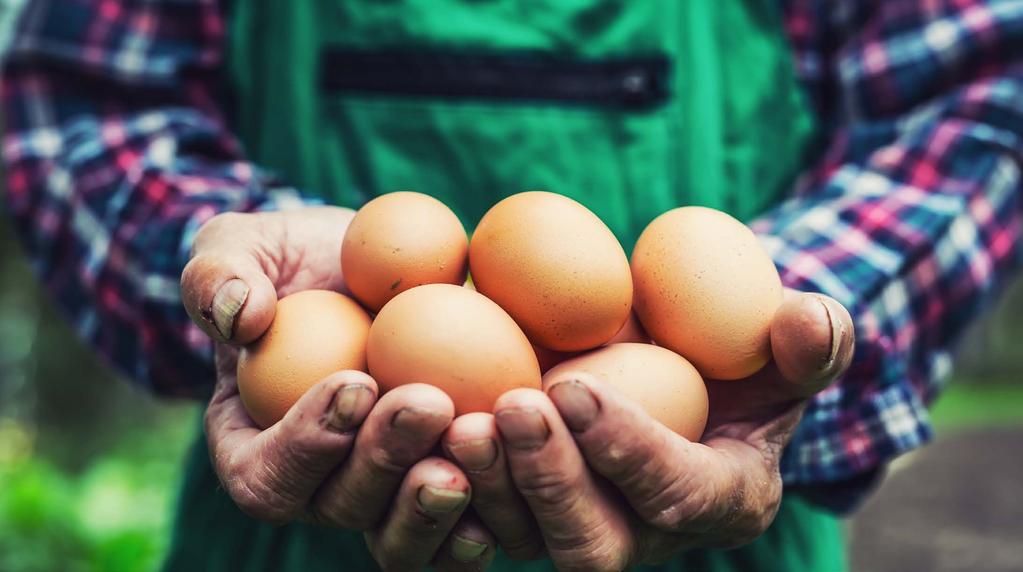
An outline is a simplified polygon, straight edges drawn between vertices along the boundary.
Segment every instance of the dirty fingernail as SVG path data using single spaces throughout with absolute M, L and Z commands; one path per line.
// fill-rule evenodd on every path
M 218 332 L 224 339 L 229 341 L 232 337 L 237 315 L 244 304 L 249 293 L 249 288 L 243 280 L 235 278 L 222 285 L 215 295 L 212 304 L 212 310 L 214 326 Z
M 851 333 L 848 329 L 846 323 L 848 312 L 836 302 L 828 297 L 817 296 L 817 300 L 821 303 L 826 313 L 831 329 L 831 346 L 827 358 L 819 370 L 821 377 L 826 377 L 835 373 L 836 365 L 844 362 L 848 356 L 844 355 L 843 350 L 849 346 L 847 338 Z
M 457 561 L 466 563 L 474 561 L 482 555 L 487 549 L 487 545 L 483 543 L 478 542 L 456 535 L 452 537 L 451 548 L 452 557 Z
M 436 411 L 419 407 L 406 407 L 399 410 L 392 419 L 392 426 L 397 429 L 418 435 L 428 432 L 432 433 L 443 430 L 451 421 L 450 416 Z
M 548 395 L 555 404 L 569 428 L 576 433 L 584 431 L 593 423 L 599 412 L 599 405 L 590 391 L 582 382 L 575 380 L 569 380 L 556 383 L 548 389 Z
M 503 439 L 512 447 L 524 450 L 537 449 L 545 443 L 549 435 L 549 429 L 542 415 L 538 410 L 530 408 L 507 408 L 496 413 L 495 418 Z
M 373 405 L 374 393 L 364 384 L 351 384 L 343 386 L 336 391 L 331 412 L 328 416 L 328 425 L 333 429 L 342 433 L 350 431 L 361 424 L 365 419 Z
M 428 512 L 435 513 L 450 513 L 460 508 L 467 501 L 467 496 L 464 492 L 434 487 L 429 485 L 425 485 L 420 488 L 418 495 L 418 501 L 422 508 Z
M 497 457 L 497 450 L 495 442 L 491 439 L 475 439 L 459 442 L 451 445 L 447 448 L 451 454 L 463 469 L 471 471 L 481 471 L 486 469 L 493 465 Z

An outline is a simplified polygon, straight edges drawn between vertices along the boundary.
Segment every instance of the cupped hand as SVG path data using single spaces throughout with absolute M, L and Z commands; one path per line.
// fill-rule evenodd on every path
M 749 379 L 733 381 L 707 381 L 712 412 L 701 443 L 691 442 L 664 427 L 616 391 L 584 374 L 567 373 L 546 382 L 545 391 L 515 390 L 499 398 L 493 416 L 458 417 L 444 436 L 445 452 L 463 467 L 474 489 L 474 505 L 482 521 L 501 520 L 512 535 L 492 526 L 500 542 L 523 547 L 519 554 L 529 556 L 540 541 L 560 570 L 619 570 L 635 564 L 660 562 L 687 548 L 734 547 L 754 540 L 770 526 L 781 500 L 780 456 L 798 423 L 807 400 L 846 370 L 853 354 L 853 326 L 849 314 L 838 302 L 823 296 L 789 291 L 771 326 L 773 362 Z
M 301 520 L 349 530 L 364 531 L 370 551 L 384 570 L 417 570 L 431 563 L 444 570 L 476 570 L 492 559 L 494 540 L 488 530 L 466 511 L 471 487 L 463 472 L 448 460 L 430 455 L 455 414 L 451 400 L 440 389 L 420 384 L 406 385 L 379 397 L 376 382 L 364 372 L 344 371 L 332 374 L 307 391 L 280 421 L 262 432 L 247 415 L 236 388 L 237 344 L 249 343 L 262 335 L 272 321 L 278 296 L 313 288 L 343 290 L 339 256 L 342 238 L 353 212 L 330 206 L 281 213 L 227 214 L 213 218 L 201 228 L 195 239 L 192 258 L 182 276 L 182 299 L 193 320 L 218 343 L 216 348 L 217 384 L 205 416 L 205 428 L 214 469 L 239 509 L 256 518 L 278 524 Z

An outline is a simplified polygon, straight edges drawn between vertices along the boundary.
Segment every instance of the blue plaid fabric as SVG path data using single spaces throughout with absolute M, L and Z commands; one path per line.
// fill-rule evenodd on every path
M 927 0 L 789 0 L 780 3 L 797 70 L 822 127 L 821 157 L 806 168 L 789 200 L 753 224 L 790 288 L 828 293 L 849 307 L 857 324 L 857 353 L 850 372 L 813 401 L 784 458 L 782 472 L 787 485 L 815 485 L 850 480 L 929 440 L 927 408 L 950 368 L 949 347 L 1019 262 L 1021 138 L 1023 134 L 1023 1 Z M 178 283 L 196 228 L 218 212 L 289 208 L 308 200 L 247 161 L 224 119 L 221 80 L 226 23 L 219 1 L 36 0 L 24 12 L 3 64 L 2 100 L 6 206 L 44 283 L 85 339 L 122 372 L 158 393 L 182 396 L 204 396 L 213 384 L 210 341 L 191 323 L 180 305 Z

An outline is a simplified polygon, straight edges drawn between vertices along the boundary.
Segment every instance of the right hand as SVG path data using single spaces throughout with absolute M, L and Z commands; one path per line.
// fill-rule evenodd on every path
M 350 370 L 332 374 L 309 390 L 279 422 L 262 432 L 248 416 L 239 396 L 236 381 L 237 345 L 254 341 L 270 326 L 278 297 L 306 289 L 344 290 L 340 264 L 340 244 L 353 212 L 335 207 L 313 207 L 291 212 L 217 215 L 197 233 L 191 258 L 182 275 L 182 297 L 189 315 L 217 344 L 217 383 L 204 420 L 214 470 L 239 508 L 253 517 L 280 525 L 300 519 L 343 529 L 364 531 L 369 549 L 384 570 L 415 570 L 431 563 L 446 570 L 475 570 L 485 566 L 493 556 L 495 543 L 492 533 L 465 511 L 471 494 L 468 479 L 453 463 L 430 454 L 455 415 L 452 401 L 439 389 L 419 383 L 403 386 L 378 399 L 377 383 L 365 373 Z

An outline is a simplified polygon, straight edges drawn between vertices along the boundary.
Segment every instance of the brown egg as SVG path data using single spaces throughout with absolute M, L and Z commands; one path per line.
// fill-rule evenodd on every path
M 750 229 L 726 213 L 702 207 L 684 207 L 669 211 L 656 218 L 643 232 L 634 249 L 631 263 L 635 289 L 634 308 L 643 326 L 655 342 L 680 354 L 693 363 L 704 377 L 712 379 L 738 379 L 753 374 L 770 360 L 769 332 L 771 319 L 782 301 L 782 285 L 776 268 Z
M 266 333 L 258 340 L 240 351 L 237 371 L 240 396 L 250 416 L 259 426 L 266 428 L 280 420 L 291 406 L 311 387 L 332 373 L 343 370 L 366 370 L 366 343 L 370 326 L 370 317 L 357 302 L 339 293 L 323 290 L 309 290 L 291 294 L 278 301 L 274 319 Z
M 705 384 L 698 372 L 687 360 L 666 348 L 642 343 L 618 343 L 601 348 L 561 363 L 546 373 L 542 379 L 546 385 L 576 372 L 586 372 L 602 382 L 609 384 L 641 406 L 649 415 L 673 431 L 692 441 L 699 441 L 707 422 L 709 402 Z
M 634 312 L 630 312 L 627 321 L 611 340 L 607 344 L 624 343 L 649 343 L 651 340 L 636 316 Z
M 383 393 L 407 383 L 425 383 L 438 387 L 451 397 L 458 415 L 471 412 L 490 412 L 496 399 L 506 391 L 516 388 L 540 388 L 540 372 L 536 357 L 525 335 L 508 314 L 488 298 L 468 288 L 443 284 L 418 286 L 397 296 L 384 306 L 371 326 L 367 346 L 368 368 Z
M 415 192 L 397 192 L 380 196 L 368 202 L 356 213 L 345 234 L 341 252 L 341 265 L 346 284 L 355 297 L 375 313 L 397 294 L 419 285 L 435 283 L 462 284 L 466 279 L 468 239 L 461 222 L 449 208 L 433 197 Z
M 581 352 L 559 352 L 551 350 L 532 344 L 533 349 L 539 364 L 541 373 L 544 373 L 559 364 L 578 355 Z
M 470 269 L 477 290 L 496 302 L 510 314 L 535 344 L 555 351 L 577 351 L 596 347 L 610 340 L 625 323 L 631 307 L 632 283 L 626 255 L 614 235 L 598 217 L 578 203 L 564 196 L 546 192 L 528 192 L 511 196 L 498 203 L 485 214 L 474 233 L 470 245 Z
M 618 343 L 649 343 L 650 339 L 634 314 L 630 312 L 628 319 L 616 335 L 608 341 L 607 345 Z M 560 363 L 577 356 L 583 352 L 558 352 L 532 344 L 533 349 L 536 355 L 542 372 L 546 372 Z

